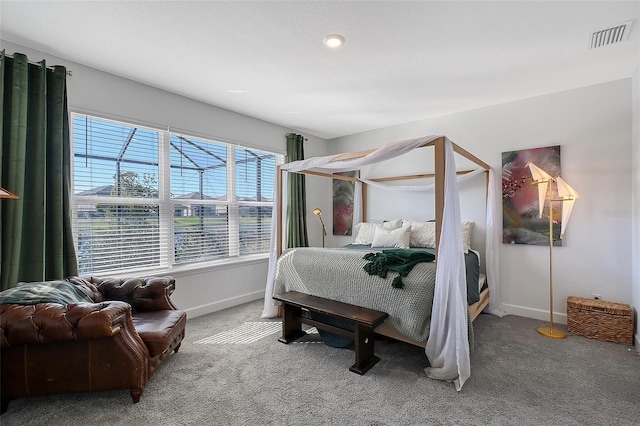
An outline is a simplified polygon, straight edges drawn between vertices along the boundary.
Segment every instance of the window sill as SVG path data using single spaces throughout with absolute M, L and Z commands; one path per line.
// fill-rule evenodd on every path
M 116 278 L 122 278 L 148 276 L 163 276 L 167 275 L 172 276 L 185 276 L 205 273 L 225 269 L 242 267 L 254 264 L 262 264 L 268 262 L 269 257 L 269 253 L 256 254 L 258 255 L 245 256 L 241 258 L 236 258 L 196 263 L 176 265 L 166 268 L 135 269 L 135 270 L 113 273 L 106 272 L 98 275 Z M 85 275 L 93 275 L 91 274 L 82 274 Z

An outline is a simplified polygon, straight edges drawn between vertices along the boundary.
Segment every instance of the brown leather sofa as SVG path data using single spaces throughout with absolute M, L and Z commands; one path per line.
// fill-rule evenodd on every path
M 1 412 L 6 411 L 10 400 L 21 397 L 65 393 L 129 389 L 134 403 L 138 402 L 149 379 L 171 352 L 177 352 L 185 335 L 186 313 L 177 309 L 169 298 L 175 289 L 175 280 L 171 277 L 112 279 L 70 277 L 65 279 L 90 298 L 95 303 L 74 303 L 66 305 L 55 303 L 39 303 L 31 305 L 13 304 L 0 304 L 1 400 Z

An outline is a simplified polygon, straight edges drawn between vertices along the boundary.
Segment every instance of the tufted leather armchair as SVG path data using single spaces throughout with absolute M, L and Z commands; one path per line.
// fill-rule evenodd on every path
M 9 400 L 20 397 L 64 393 L 128 389 L 134 403 L 138 402 L 149 379 L 171 352 L 177 352 L 185 335 L 186 313 L 177 309 L 169 298 L 175 289 L 175 280 L 171 277 L 112 279 L 71 277 L 66 279 L 91 298 L 95 303 L 77 303 L 65 305 L 54 303 L 40 303 L 33 305 L 7 304 L 0 305 L 0 347 L 1 413 L 7 410 Z

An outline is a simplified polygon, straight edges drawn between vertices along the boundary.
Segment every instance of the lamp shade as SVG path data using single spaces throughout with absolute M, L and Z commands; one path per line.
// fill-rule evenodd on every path
M 562 207 L 562 214 L 561 235 L 561 239 L 564 235 L 565 231 L 567 225 L 576 199 L 581 197 L 577 191 L 576 191 L 561 178 L 557 176 L 556 180 L 558 191 L 559 198 L 563 200 Z
M 542 216 L 545 201 L 547 194 L 548 184 L 554 180 L 548 173 L 538 167 L 530 162 L 525 165 L 530 169 L 534 182 L 537 183 L 538 190 L 539 204 L 539 218 L 543 217 Z
M 5 189 L 1 187 L 0 188 L 0 199 L 17 199 L 20 198 L 16 195 Z

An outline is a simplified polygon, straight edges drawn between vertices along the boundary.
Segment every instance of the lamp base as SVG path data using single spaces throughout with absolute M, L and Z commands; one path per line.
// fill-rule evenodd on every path
M 549 338 L 560 339 L 565 339 L 567 336 L 567 334 L 560 330 L 554 328 L 546 327 L 541 327 L 537 329 L 538 333 L 544 336 Z

